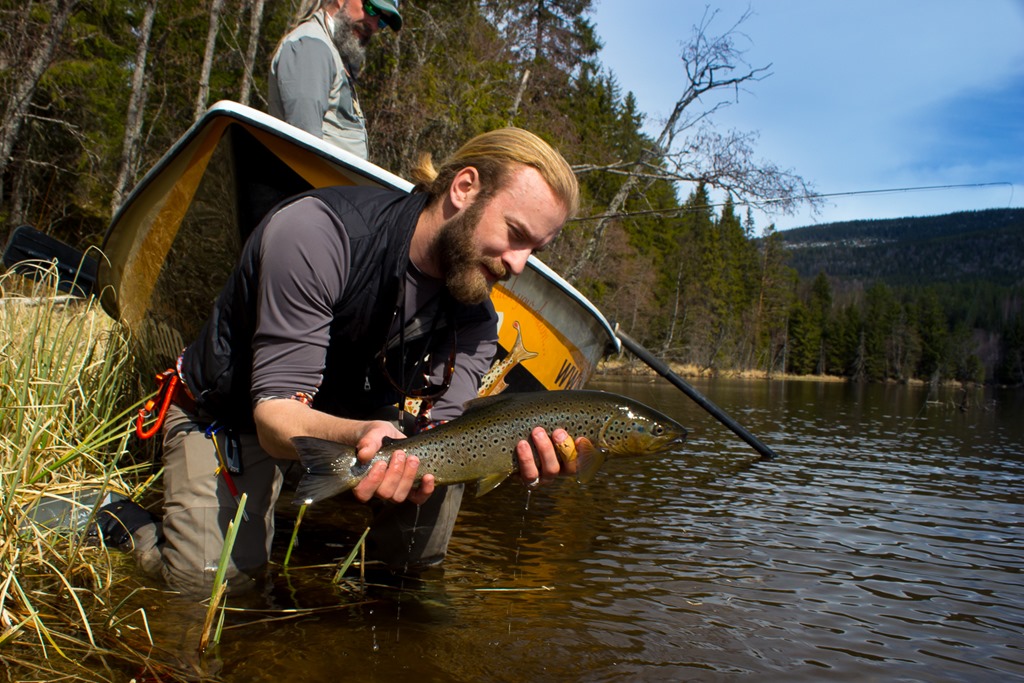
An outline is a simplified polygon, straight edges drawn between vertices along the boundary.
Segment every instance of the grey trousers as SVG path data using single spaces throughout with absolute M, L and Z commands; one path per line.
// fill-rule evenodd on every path
M 212 440 L 205 435 L 206 426 L 176 406 L 170 406 L 164 426 L 164 504 L 162 525 L 147 525 L 133 533 L 133 557 L 146 573 L 163 578 L 171 588 L 188 593 L 209 594 L 219 565 L 229 523 L 235 518 L 238 506 L 223 475 L 217 473 L 218 459 Z M 239 495 L 246 494 L 245 517 L 239 526 L 226 571 L 229 591 L 235 593 L 250 589 L 264 576 L 271 554 L 274 531 L 274 509 L 283 486 L 285 469 L 293 462 L 274 458 L 261 448 L 255 434 L 239 434 L 242 472 L 231 476 Z M 443 561 L 461 502 L 463 486 L 453 486 L 437 490 L 422 507 L 410 503 L 384 505 L 373 519 L 367 544 L 368 560 L 381 561 L 394 570 L 417 569 Z M 223 431 L 215 436 L 223 453 L 228 448 Z

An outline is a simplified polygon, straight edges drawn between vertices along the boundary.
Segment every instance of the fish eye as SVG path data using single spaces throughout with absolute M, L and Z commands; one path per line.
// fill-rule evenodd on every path
M 665 431 L 663 426 L 659 424 L 655 424 L 652 429 L 652 434 L 656 436 L 661 436 Z

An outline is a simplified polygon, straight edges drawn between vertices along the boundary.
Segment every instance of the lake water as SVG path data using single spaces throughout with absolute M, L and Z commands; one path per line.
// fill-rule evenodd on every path
M 778 461 L 758 462 L 758 454 L 661 379 L 598 378 L 591 386 L 633 396 L 675 417 L 693 431 L 683 453 L 656 460 L 612 461 L 589 486 L 565 481 L 530 494 L 516 481 L 464 504 L 446 566 L 418 578 L 374 577 L 370 588 L 330 586 L 331 566 L 296 569 L 278 577 L 272 592 L 248 606 L 267 606 L 271 612 L 232 614 L 218 654 L 221 678 L 232 681 L 577 681 L 979 681 L 1024 679 L 1024 394 L 992 390 L 963 392 L 919 387 L 722 380 L 694 385 L 780 454 Z M 312 517 L 306 533 L 320 540 L 301 546 L 306 553 L 341 557 L 362 530 L 357 522 L 341 532 Z M 296 618 L 252 624 L 257 617 L 285 617 L 287 608 L 321 609 Z M 196 642 L 182 630 L 163 635 L 171 641 Z

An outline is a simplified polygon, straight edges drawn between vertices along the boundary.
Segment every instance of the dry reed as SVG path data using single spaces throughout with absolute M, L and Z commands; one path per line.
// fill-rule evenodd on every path
M 43 261 L 28 278 L 11 272 L 0 275 L 0 656 L 0 676 L 15 680 L 121 681 L 133 676 L 164 680 L 185 680 L 184 673 L 158 663 L 144 610 L 129 608 L 134 591 L 114 569 L 117 561 L 88 530 L 106 492 L 117 490 L 129 493 L 142 478 L 148 463 L 136 464 L 130 454 L 131 417 L 139 395 L 127 334 L 101 312 L 95 300 L 67 296 L 58 291 L 56 267 Z

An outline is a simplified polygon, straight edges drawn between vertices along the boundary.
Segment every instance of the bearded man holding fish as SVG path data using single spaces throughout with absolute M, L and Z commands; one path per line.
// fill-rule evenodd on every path
M 164 515 L 161 521 L 127 500 L 102 508 L 98 518 L 108 544 L 129 549 L 143 569 L 182 591 L 207 591 L 217 570 L 228 522 L 234 518 L 241 493 L 247 500 L 228 568 L 229 589 L 235 592 L 261 575 L 268 563 L 274 529 L 274 509 L 289 465 L 297 458 L 293 437 L 311 437 L 350 446 L 367 470 L 351 491 L 358 501 L 386 503 L 372 525 L 367 552 L 393 567 L 415 569 L 442 561 L 462 496 L 462 486 L 436 487 L 433 474 L 419 472 L 419 459 L 398 448 L 386 459 L 371 459 L 384 445 L 407 436 L 396 426 L 394 406 L 419 397 L 430 410 L 420 414 L 416 431 L 457 417 L 476 391 L 496 351 L 497 318 L 488 296 L 495 283 L 523 271 L 530 255 L 549 244 L 578 206 L 578 183 L 565 159 L 535 134 L 508 127 L 476 136 L 437 169 L 426 154 L 412 174 L 417 184 L 412 193 L 365 187 L 324 187 L 289 199 L 271 210 L 246 242 L 241 258 L 196 340 L 186 347 L 172 371 L 175 389 L 164 424 Z M 523 482 L 531 487 L 575 471 L 575 460 L 558 458 L 556 443 L 571 452 L 575 444 L 564 429 L 536 427 L 515 445 L 515 468 Z

